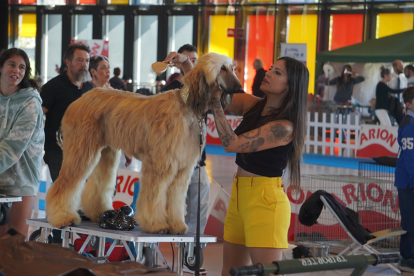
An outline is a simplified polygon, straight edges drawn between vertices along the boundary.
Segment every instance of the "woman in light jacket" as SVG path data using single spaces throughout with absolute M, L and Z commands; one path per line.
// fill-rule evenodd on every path
M 40 181 L 41 160 L 43 153 L 44 141 L 43 114 L 41 106 L 42 101 L 39 92 L 39 88 L 36 82 L 30 78 L 31 71 L 29 58 L 23 50 L 17 48 L 13 48 L 3 52 L 0 56 L 0 194 L 22 197 L 22 201 L 13 203 L 10 210 L 8 223 L 0 226 L 0 237 L 4 236 L 11 227 L 27 237 L 28 233 L 28 225 L 26 225 L 26 218 L 30 220 Z

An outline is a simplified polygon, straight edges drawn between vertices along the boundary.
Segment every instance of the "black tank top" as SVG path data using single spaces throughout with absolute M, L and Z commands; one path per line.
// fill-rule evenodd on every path
M 293 142 L 291 142 L 284 146 L 280 146 L 260 151 L 249 153 L 245 153 L 243 157 L 241 153 L 236 153 L 236 164 L 246 171 L 255 174 L 268 177 L 281 177 L 286 166 L 288 161 L 288 154 L 293 147 Z M 244 119 L 235 130 L 235 134 L 239 135 L 257 128 L 256 126 L 259 121 L 263 117 L 259 115 L 256 120 L 256 124 L 251 127 L 243 132 L 240 131 L 247 123 Z

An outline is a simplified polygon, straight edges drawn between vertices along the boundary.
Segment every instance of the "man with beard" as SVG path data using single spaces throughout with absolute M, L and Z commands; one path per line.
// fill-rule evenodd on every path
M 43 111 L 46 115 L 45 130 L 45 154 L 43 158 L 46 164 L 48 165 L 52 180 L 55 181 L 58 177 L 63 158 L 62 154 L 62 150 L 57 143 L 56 138 L 56 132 L 59 130 L 63 116 L 69 105 L 80 97 L 84 93 L 94 88 L 93 85 L 87 81 L 90 48 L 86 45 L 82 44 L 71 44 L 65 52 L 63 59 L 67 67 L 67 71 L 62 73 L 49 81 L 42 87 L 41 97 L 43 101 L 42 106 Z

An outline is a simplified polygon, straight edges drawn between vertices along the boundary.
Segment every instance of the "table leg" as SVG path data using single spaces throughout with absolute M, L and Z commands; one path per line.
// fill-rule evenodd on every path
M 105 255 L 105 237 L 99 237 L 99 245 L 97 255 L 98 253 L 98 257 L 104 257 Z
M 183 251 L 184 243 L 176 243 L 176 247 L 178 247 L 177 258 L 177 272 L 179 276 L 183 276 Z
M 71 232 L 62 230 L 62 234 L 63 238 L 62 243 L 62 247 L 69 248 L 69 237 L 70 233 Z

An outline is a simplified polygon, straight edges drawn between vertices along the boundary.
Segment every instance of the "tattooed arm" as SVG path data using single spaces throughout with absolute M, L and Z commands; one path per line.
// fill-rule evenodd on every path
M 281 120 L 270 122 L 258 128 L 238 136 L 234 132 L 227 121 L 220 103 L 219 97 L 212 97 L 211 104 L 211 110 L 214 116 L 217 131 L 225 151 L 230 152 L 243 153 L 254 152 L 285 145 L 292 141 L 293 126 L 291 122 L 285 120 Z

